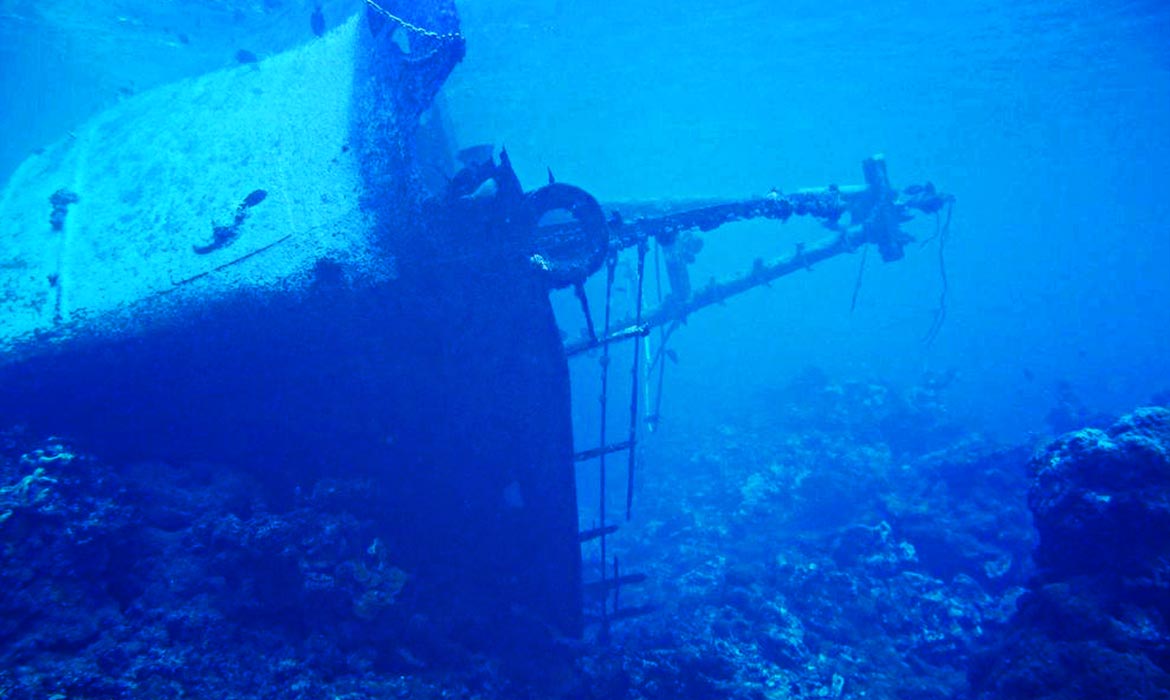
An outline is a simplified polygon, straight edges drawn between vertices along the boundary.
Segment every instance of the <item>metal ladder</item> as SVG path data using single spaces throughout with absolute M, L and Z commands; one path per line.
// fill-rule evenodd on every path
M 600 575 L 598 579 L 584 584 L 585 599 L 599 602 L 599 612 L 593 620 L 600 624 L 599 640 L 608 642 L 611 622 L 644 614 L 653 609 L 650 605 L 623 606 L 619 597 L 622 586 L 644 582 L 645 574 L 623 574 L 617 557 L 613 556 L 611 569 L 607 545 L 608 538 L 619 526 L 608 522 L 607 458 L 614 453 L 627 452 L 625 519 L 630 520 L 632 513 L 638 432 L 638 398 L 640 385 L 641 351 L 635 342 L 632 362 L 628 436 L 623 440 L 608 443 L 608 416 L 611 345 L 616 341 L 644 338 L 650 330 L 642 325 L 644 273 L 648 243 L 642 240 L 637 247 L 637 283 L 635 321 L 631 327 L 612 332 L 612 297 L 618 251 L 612 250 L 606 259 L 606 285 L 602 335 L 600 339 L 595 334 L 583 282 L 575 284 L 575 291 L 587 321 L 588 334 L 600 349 L 599 439 L 598 447 L 575 453 L 575 463 L 594 461 L 598 464 L 599 524 L 578 534 L 581 544 L 597 539 L 600 550 Z

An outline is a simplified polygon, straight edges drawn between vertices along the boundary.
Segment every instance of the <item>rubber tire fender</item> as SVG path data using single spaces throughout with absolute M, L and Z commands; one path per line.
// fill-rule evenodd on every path
M 583 189 L 563 183 L 551 183 L 526 194 L 525 207 L 534 232 L 542 217 L 550 211 L 565 210 L 577 221 L 587 251 L 580 262 L 561 264 L 554 260 L 547 260 L 550 264 L 547 273 L 553 287 L 562 288 L 584 280 L 601 268 L 609 249 L 609 236 L 608 227 L 603 210 L 595 198 Z

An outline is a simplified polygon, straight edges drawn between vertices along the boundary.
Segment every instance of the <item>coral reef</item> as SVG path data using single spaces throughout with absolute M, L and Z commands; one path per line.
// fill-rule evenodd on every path
M 624 606 L 651 604 L 655 613 L 613 623 L 608 644 L 597 643 L 595 625 L 585 640 L 533 639 L 551 653 L 518 660 L 473 650 L 455 626 L 417 605 L 426 582 L 395 564 L 396 546 L 372 477 L 358 469 L 298 486 L 292 476 L 282 491 L 237 465 L 108 464 L 55 438 L 39 439 L 13 430 L 0 438 L 0 697 L 138 698 L 143 697 L 422 698 L 702 699 L 761 700 L 864 697 L 868 699 L 1170 697 L 1170 409 L 1142 409 L 1108 427 L 1068 433 L 1033 455 L 1026 448 L 998 446 L 956 427 L 946 416 L 939 381 L 907 389 L 872 383 L 839 384 L 810 373 L 763 404 L 727 409 L 725 425 L 681 425 L 648 439 L 635 519 L 610 539 L 610 552 L 647 580 L 621 590 Z M 601 566 L 593 549 L 585 548 L 587 578 Z
M 645 698 L 954 698 L 967 691 L 966 668 L 980 642 L 1008 622 L 1029 573 L 1033 533 L 1026 503 L 1026 449 L 1002 448 L 959 429 L 947 416 L 940 397 L 945 380 L 929 377 L 923 386 L 901 389 L 877 383 L 834 383 L 811 371 L 790 386 L 736 412 L 726 411 L 727 423 L 714 429 L 697 425 L 668 433 L 650 446 L 637 508 L 643 524 L 613 538 L 623 562 L 636 562 L 650 574 L 642 596 L 660 606 L 660 613 L 617 628 L 622 658 L 610 684 L 624 693 L 589 696 Z M 655 473 L 655 465 L 669 465 L 670 473 Z
M 1008 631 L 982 655 L 970 672 L 976 698 L 1170 698 L 1170 410 L 1146 407 L 1124 417 L 1105 430 L 1087 428 L 1060 437 L 1032 458 L 1029 502 L 1040 538 L 1034 556 L 1039 569 Z
M 359 480 L 324 480 L 286 504 L 268 501 L 261 486 L 239 471 L 206 465 L 139 464 L 116 467 L 76 453 L 60 440 L 38 440 L 12 431 L 0 437 L 0 548 L 5 564 L 0 569 L 0 697 L 140 698 L 189 696 L 197 688 L 199 697 L 439 697 L 453 686 L 481 687 L 494 682 L 482 662 L 443 640 L 409 605 L 411 582 L 407 573 L 394 566 L 392 553 L 376 533 L 374 490 Z M 439 659 L 445 663 L 441 680 L 420 672 Z

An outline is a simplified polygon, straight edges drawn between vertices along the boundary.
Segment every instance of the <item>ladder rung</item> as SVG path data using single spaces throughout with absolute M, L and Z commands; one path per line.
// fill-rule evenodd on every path
M 646 574 L 635 573 L 631 574 L 623 575 L 615 579 L 614 578 L 589 582 L 584 585 L 584 591 L 587 596 L 598 597 L 617 587 L 621 586 L 637 584 L 644 582 L 647 578 Z
M 612 611 L 607 615 L 610 622 L 626 619 L 628 619 L 649 614 L 655 611 L 656 607 L 652 605 L 641 605 L 639 606 L 633 606 L 622 608 Z
M 589 339 L 566 346 L 566 352 L 568 356 L 574 356 L 605 345 L 629 339 L 643 337 L 649 335 L 651 329 L 648 324 L 633 325 L 600 338 Z
M 585 461 L 599 457 L 604 454 L 608 454 L 629 449 L 633 445 L 631 441 L 627 440 L 606 446 L 591 449 L 576 453 L 575 458 L 577 462 Z
M 619 525 L 610 525 L 603 527 L 598 527 L 585 530 L 579 533 L 579 541 L 583 543 L 604 536 L 614 533 L 618 530 Z
M 642 605 L 640 606 L 632 606 L 618 609 L 608 613 L 604 619 L 608 623 L 640 616 L 652 613 L 656 611 L 656 606 L 650 605 Z M 590 623 L 599 623 L 604 622 L 602 617 L 594 614 L 586 615 L 586 621 Z

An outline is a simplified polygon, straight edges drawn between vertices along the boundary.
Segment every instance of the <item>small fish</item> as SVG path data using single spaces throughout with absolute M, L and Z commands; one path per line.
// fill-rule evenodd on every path
M 249 208 L 255 206 L 263 201 L 267 197 L 267 192 L 261 188 L 252 192 L 246 197 L 241 205 L 241 208 Z
M 257 63 L 259 59 L 258 59 L 257 55 L 250 51 L 243 49 L 239 49 L 235 55 L 235 59 L 241 64 L 248 64 Z
M 324 36 L 325 28 L 325 22 L 321 6 L 322 5 L 318 4 L 311 15 L 310 20 L 310 27 L 314 35 L 318 37 Z

